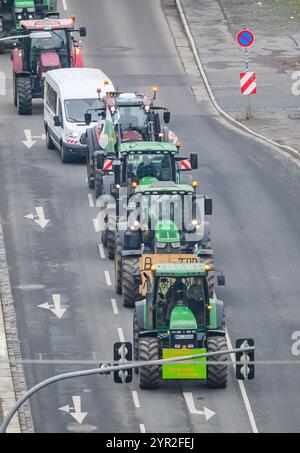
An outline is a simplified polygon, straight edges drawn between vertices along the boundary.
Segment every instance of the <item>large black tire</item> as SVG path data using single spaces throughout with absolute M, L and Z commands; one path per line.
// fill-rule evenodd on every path
M 121 295 L 122 293 L 122 252 L 121 245 L 119 241 L 117 241 L 115 251 L 115 289 L 117 294 Z
M 96 199 L 100 197 L 103 193 L 103 188 L 100 182 L 99 183 L 99 178 L 96 177 L 94 181 L 95 195 Z
M 104 247 L 105 248 L 107 248 L 107 229 L 104 229 L 101 234 L 101 240 Z
M 108 257 L 110 260 L 114 260 L 115 256 L 115 232 L 108 229 L 107 232 L 107 251 Z
M 224 362 L 228 361 L 228 354 L 219 354 L 221 355 L 208 358 L 207 375 L 207 385 L 211 388 L 225 388 L 227 385 L 228 368 L 227 365 L 217 365 L 218 362 Z M 209 337 L 207 341 L 207 353 L 216 352 L 221 352 L 228 349 L 227 345 L 226 338 L 222 336 L 217 336 L 213 337 Z M 214 365 L 210 365 L 211 362 Z
M 148 367 L 141 367 L 139 371 L 140 381 L 140 387 L 143 389 L 155 389 L 159 387 L 161 379 L 161 369 L 159 365 L 152 365 Z M 159 344 L 157 338 L 144 338 L 139 340 L 139 347 L 138 351 L 139 355 L 139 361 L 146 361 L 159 360 Z
M 13 80 L 13 94 L 14 104 L 16 108 L 18 104 L 17 90 L 16 79 L 16 77 L 14 73 Z M 1 51 L 0 53 L 1 55 Z
M 122 283 L 123 305 L 126 307 L 131 307 L 131 308 L 135 306 L 135 302 L 139 294 L 139 286 L 136 285 L 134 281 L 134 276 L 139 275 L 140 269 L 140 261 L 139 257 L 127 258 L 122 257 Z
M 138 361 L 139 359 L 138 349 L 139 345 L 139 330 L 138 326 L 137 315 L 136 310 L 134 310 L 133 325 L 133 343 L 134 357 L 134 361 Z M 138 368 L 135 368 L 135 373 L 138 374 L 139 370 Z
M 32 94 L 31 79 L 26 77 L 21 77 L 17 79 L 17 95 L 18 113 L 21 115 L 31 115 L 32 113 Z
M 48 128 L 46 130 L 46 145 L 49 150 L 51 150 L 55 149 L 55 146 L 53 141 L 50 135 Z

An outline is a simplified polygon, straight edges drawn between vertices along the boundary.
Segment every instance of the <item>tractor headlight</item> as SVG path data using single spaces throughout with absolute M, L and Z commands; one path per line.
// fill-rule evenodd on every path
M 158 242 L 157 245 L 156 243 L 157 248 L 162 249 L 166 248 L 167 244 L 167 243 Z
M 180 242 L 173 242 L 172 244 L 171 242 L 171 247 L 175 249 L 180 248 Z
M 79 136 L 78 132 L 70 130 L 67 130 L 66 133 L 67 137 L 71 139 L 78 139 L 79 137 Z
M 20 20 L 22 19 L 22 15 L 19 14 L 17 17 L 19 21 Z
M 140 222 L 136 220 L 136 222 L 135 220 L 131 226 L 130 224 L 130 229 L 131 231 L 135 231 L 139 229 L 140 227 Z
M 33 15 L 31 13 L 28 17 L 30 20 L 33 19 Z

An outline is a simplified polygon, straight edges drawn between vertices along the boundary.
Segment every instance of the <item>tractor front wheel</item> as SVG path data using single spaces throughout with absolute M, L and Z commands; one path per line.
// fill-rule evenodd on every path
M 134 276 L 139 275 L 140 271 L 140 259 L 135 257 L 133 258 L 126 258 L 122 257 L 122 285 L 123 303 L 125 307 L 135 307 L 135 302 L 139 294 L 139 286 L 135 284 Z
M 30 78 L 27 78 L 21 77 L 17 79 L 17 97 L 18 113 L 21 115 L 31 115 L 32 113 L 32 91 L 31 82 Z
M 139 369 L 140 381 L 140 387 L 143 389 L 155 389 L 159 387 L 161 378 L 161 370 L 159 365 L 151 365 L 149 366 L 142 367 Z M 139 361 L 148 361 L 159 360 L 159 344 L 157 338 L 144 338 L 139 340 L 139 345 L 138 349 L 139 357 Z
M 211 357 L 208 358 L 207 371 L 207 385 L 211 388 L 225 388 L 227 385 L 228 368 L 226 364 L 222 364 L 218 365 L 218 362 L 228 362 L 228 355 L 221 352 L 228 349 L 227 345 L 226 338 L 222 336 L 216 336 L 214 337 L 209 337 L 207 341 L 207 353 L 220 352 L 220 355 Z
M 108 257 L 110 260 L 114 260 L 115 256 L 115 235 L 114 231 L 108 230 L 107 233 L 107 249 Z

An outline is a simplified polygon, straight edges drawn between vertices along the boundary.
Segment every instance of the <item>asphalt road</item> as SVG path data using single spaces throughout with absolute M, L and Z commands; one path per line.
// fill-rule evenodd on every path
M 258 360 L 291 360 L 291 334 L 300 329 L 299 303 L 300 281 L 298 274 L 300 267 L 299 235 L 300 211 L 300 186 L 299 169 L 290 159 L 223 125 L 211 113 L 200 108 L 191 94 L 189 78 L 185 76 L 159 0 L 89 0 L 88 6 L 77 0 L 66 0 L 67 15 L 76 14 L 80 23 L 88 27 L 88 37 L 85 41 L 86 66 L 102 68 L 120 88 L 147 91 L 153 82 L 161 87 L 160 101 L 169 107 L 173 115 L 172 128 L 182 139 L 186 152 L 199 152 L 200 168 L 197 174 L 201 190 L 214 197 L 213 238 L 218 267 L 223 269 L 227 277 L 227 287 L 218 293 L 227 303 L 227 325 L 231 339 L 250 336 L 256 339 Z M 18 117 L 12 103 L 12 94 L 9 88 L 7 96 L 0 98 L 0 209 L 4 230 L 12 289 L 15 302 L 21 348 L 24 359 L 52 359 L 109 360 L 112 356 L 112 345 L 123 331 L 126 339 L 131 340 L 132 311 L 124 308 L 105 277 L 105 270 L 114 279 L 113 263 L 99 257 L 100 238 L 92 225 L 98 210 L 89 206 L 85 167 L 81 163 L 62 166 L 57 151 L 48 151 L 40 138 L 30 151 L 23 144 L 24 130 L 29 129 L 38 137 L 43 131 L 42 104 L 36 101 L 32 118 Z M 35 432 L 139 432 L 144 429 L 148 432 L 251 432 L 252 428 L 238 384 L 231 371 L 228 388 L 221 391 L 210 390 L 196 383 L 166 383 L 157 391 L 141 391 L 136 380 L 128 386 L 114 384 L 111 378 L 95 377 L 61 383 L 45 390 L 31 400 Z M 257 368 L 257 379 L 245 385 L 259 432 L 299 432 L 300 416 L 300 392 L 299 367 L 262 366 Z M 26 380 L 29 387 L 52 374 L 79 369 L 66 365 L 25 365 Z M 52 294 L 61 294 L 62 306 L 68 310 L 60 320 L 37 305 L 51 301 Z M 82 411 L 88 413 L 81 425 L 60 408 L 72 404 L 72 396 L 81 396 Z M 182 392 L 192 392 L 196 408 L 201 412 L 204 406 L 217 413 L 208 422 L 201 414 L 191 414 Z M 33 212 L 37 206 L 42 206 L 50 222 L 44 230 L 24 216 Z M 1 56 L 1 65 L 10 78 L 9 55 Z M 117 299 L 119 314 L 113 314 L 111 298 Z

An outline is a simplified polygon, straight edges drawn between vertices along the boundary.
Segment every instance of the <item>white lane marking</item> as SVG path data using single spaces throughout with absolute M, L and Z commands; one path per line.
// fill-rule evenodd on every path
M 211 418 L 216 414 L 215 412 L 205 407 L 204 406 L 203 411 L 197 410 L 195 406 L 193 395 L 191 392 L 183 392 L 183 395 L 190 413 L 190 414 L 195 415 L 200 415 L 205 417 L 206 421 L 207 421 Z
M 49 303 L 45 303 L 38 306 L 40 308 L 49 310 L 59 319 L 61 319 L 67 310 L 61 307 L 61 295 L 59 294 L 53 294 L 52 297 L 53 303 L 51 306 Z
M 112 286 L 112 284 L 109 271 L 104 271 L 106 282 L 107 286 Z
M 100 257 L 102 259 L 105 259 L 105 252 L 103 244 L 102 243 L 98 245 L 99 249 Z
M 114 314 L 117 315 L 119 314 L 119 312 L 116 299 L 111 299 L 112 306 Z
M 88 412 L 82 412 L 81 407 L 81 397 L 79 396 L 72 396 L 73 403 L 73 407 L 70 407 L 70 405 L 67 405 L 63 407 L 59 408 L 59 410 L 65 412 L 69 414 L 81 425 L 88 414 Z
M 88 193 L 88 198 L 89 206 L 92 208 L 96 207 L 95 206 L 93 196 L 91 193 Z
M 67 12 L 68 8 L 67 0 L 62 0 L 62 5 L 65 12 L 66 10 Z
M 120 342 L 124 343 L 125 341 L 125 336 L 122 328 L 118 328 L 118 333 L 120 341 Z
M 50 221 L 50 220 L 45 218 L 44 208 L 42 207 L 36 207 L 35 210 L 36 210 L 36 214 L 33 214 L 33 213 L 23 216 L 26 218 L 32 220 L 36 223 L 43 229 L 47 226 Z
M 138 409 L 141 407 L 140 404 L 139 398 L 137 392 L 138 391 L 132 391 L 132 394 L 135 407 Z
M 146 429 L 144 424 L 140 424 L 140 429 L 141 433 L 146 433 Z
M 93 221 L 95 232 L 98 233 L 100 232 L 100 228 L 99 226 L 98 219 L 96 218 L 94 218 Z
M 247 394 L 244 382 L 239 380 L 238 382 L 242 396 L 246 409 L 252 429 L 252 430 L 254 434 L 258 434 L 259 433 L 254 414 L 251 405 L 250 401 Z M 227 329 L 226 331 L 226 335 L 228 347 L 229 349 L 233 349 L 232 346 L 231 340 L 229 336 Z M 230 354 L 231 361 L 235 363 L 235 356 L 234 354 Z

